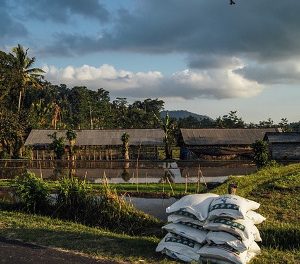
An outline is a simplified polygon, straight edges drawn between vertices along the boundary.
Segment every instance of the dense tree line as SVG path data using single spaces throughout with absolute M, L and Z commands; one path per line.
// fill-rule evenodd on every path
M 21 157 L 25 139 L 31 129 L 103 129 L 126 128 L 167 128 L 176 138 L 179 128 L 233 128 L 256 127 L 271 127 L 280 126 L 286 131 L 299 131 L 300 123 L 288 123 L 287 119 L 282 119 L 282 123 L 276 124 L 270 119 L 254 124 L 247 124 L 238 116 L 236 111 L 231 111 L 230 113 L 216 119 L 204 118 L 200 120 L 191 116 L 186 118 L 161 120 L 160 113 L 164 108 L 164 101 L 157 99 L 147 99 L 130 103 L 124 98 L 118 98 L 111 100 L 109 92 L 102 87 L 95 91 L 83 86 L 68 87 L 64 84 L 54 85 L 44 79 L 42 69 L 34 68 L 35 58 L 30 58 L 27 52 L 20 44 L 17 47 L 13 48 L 11 54 L 0 50 L 0 158 L 7 157 Z M 167 138 L 171 142 L 176 142 L 172 139 Z

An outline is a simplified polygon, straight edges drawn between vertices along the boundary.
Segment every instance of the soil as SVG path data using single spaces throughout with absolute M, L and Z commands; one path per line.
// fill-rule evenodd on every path
M 17 240 L 13 240 L 0 237 L 0 263 L 3 264 L 9 263 L 14 264 L 57 264 L 63 263 L 64 264 L 115 264 L 126 263 L 124 262 L 119 262 L 101 259 L 98 259 L 83 255 L 83 254 L 73 252 L 69 252 L 59 249 L 41 246 L 35 244 L 27 243 Z

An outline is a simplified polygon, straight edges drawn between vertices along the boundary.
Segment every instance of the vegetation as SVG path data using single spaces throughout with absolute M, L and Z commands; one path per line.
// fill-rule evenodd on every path
M 15 192 L 17 197 L 17 203 L 11 205 L 7 204 L 8 208 L 14 208 L 33 213 L 38 213 L 85 224 L 91 226 L 101 227 L 120 232 L 124 232 L 128 234 L 139 234 L 148 233 L 147 228 L 151 229 L 160 226 L 160 222 L 156 219 L 134 208 L 132 204 L 127 203 L 124 198 L 119 196 L 115 190 L 110 188 L 107 184 L 104 184 L 102 189 L 98 191 L 97 196 L 89 189 L 93 188 L 84 180 L 80 180 L 74 177 L 68 178 L 64 178 L 57 183 L 56 190 L 57 198 L 50 199 L 50 189 L 46 183 L 40 178 L 31 173 L 26 173 L 14 181 Z
M 125 132 L 126 133 L 123 133 L 121 137 L 122 145 L 122 152 L 124 160 L 129 160 L 129 138 L 130 138 L 129 134 Z
M 204 116 L 201 120 L 196 116 L 191 115 L 183 118 L 172 118 L 163 114 L 162 123 L 159 117 L 164 107 L 164 102 L 161 100 L 148 98 L 142 101 L 136 101 L 131 104 L 124 98 L 117 98 L 111 102 L 109 92 L 102 88 L 95 91 L 91 90 L 84 86 L 67 87 L 65 84 L 57 85 L 52 84 L 43 78 L 43 71 L 38 68 L 34 68 L 35 58 L 28 55 L 28 50 L 19 45 L 12 49 L 11 53 L 0 51 L 0 158 L 19 158 L 24 156 L 24 142 L 31 129 L 62 129 L 71 128 L 75 129 L 148 128 L 157 128 L 161 127 L 166 130 L 168 136 L 165 138 L 167 159 L 171 157 L 170 146 L 175 143 L 180 128 L 231 128 L 280 127 L 285 131 L 300 131 L 300 122 L 289 123 L 286 118 L 282 118 L 278 125 L 271 118 L 256 124 L 248 124 L 239 117 L 236 111 L 232 111 L 214 120 Z
M 237 194 L 244 197 L 258 201 L 261 205 L 258 211 L 268 219 L 262 225 L 258 226 L 261 232 L 262 238 L 263 254 L 255 263 L 298 263 L 300 260 L 299 250 L 300 246 L 300 226 L 298 213 L 300 201 L 299 190 L 300 192 L 300 164 L 285 166 L 268 166 L 260 170 L 255 174 L 243 177 L 231 177 L 227 182 L 212 191 L 216 193 L 222 194 L 227 192 L 227 185 L 231 183 L 237 183 L 238 187 Z
M 258 226 L 262 236 L 262 254 L 253 260 L 250 264 L 267 264 L 280 263 L 295 264 L 300 262 L 300 228 L 298 212 L 298 206 L 300 202 L 299 189 L 300 191 L 300 164 L 285 166 L 266 167 L 251 175 L 240 177 L 230 177 L 228 181 L 212 190 L 210 192 L 221 194 L 227 193 L 227 188 L 229 183 L 237 183 L 238 187 L 237 194 L 244 197 L 254 200 L 262 204 L 258 211 L 268 219 L 264 223 Z M 146 228 L 149 232 L 150 236 L 146 237 L 129 236 L 124 234 L 112 233 L 99 228 L 88 227 L 80 224 L 36 215 L 35 216 L 13 211 L 1 211 L 0 212 L 0 235 L 6 237 L 14 238 L 45 245 L 59 247 L 68 250 L 74 250 L 97 257 L 122 261 L 127 261 L 134 263 L 141 260 L 147 263 L 175 263 L 154 252 L 155 248 L 162 235 L 157 233 L 154 237 L 154 231 L 150 227 Z
M 254 150 L 254 155 L 253 159 L 256 164 L 258 168 L 261 168 L 268 165 L 270 161 L 270 156 L 268 143 L 265 141 L 261 140 L 257 140 L 256 142 L 252 144 L 253 152 Z
M 49 198 L 48 187 L 46 183 L 42 179 L 37 177 L 32 173 L 26 172 L 24 175 L 17 177 L 14 183 L 16 194 L 19 200 L 22 209 L 28 212 L 35 213 L 42 213 L 46 211 L 49 203 Z
M 77 135 L 77 134 L 74 130 L 70 129 L 68 129 L 66 133 L 66 138 L 68 139 L 69 143 L 68 149 L 69 151 L 69 159 L 72 160 L 73 160 L 74 156 L 74 146 L 76 141 Z
M 55 132 L 52 134 L 48 136 L 52 139 L 52 143 L 50 144 L 50 148 L 53 149 L 54 152 L 56 156 L 56 160 L 57 159 L 61 160 L 65 152 L 65 138 L 63 137 L 59 137 L 57 136 L 57 132 Z

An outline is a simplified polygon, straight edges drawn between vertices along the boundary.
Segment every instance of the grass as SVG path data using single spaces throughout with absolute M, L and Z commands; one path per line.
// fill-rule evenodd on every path
M 120 194 L 127 194 L 131 196 L 146 197 L 179 197 L 183 196 L 187 194 L 193 194 L 198 192 L 201 193 L 206 192 L 207 188 L 204 184 L 200 183 L 198 189 L 197 183 L 178 183 L 174 184 L 164 183 L 150 183 L 146 184 L 146 183 L 141 184 L 123 183 L 117 184 L 110 184 L 111 187 L 115 189 Z M 0 179 L 0 190 L 8 190 L 12 188 L 13 180 L 5 179 Z M 103 184 L 99 183 L 90 183 L 93 190 L 100 193 L 103 189 Z M 58 185 L 58 181 L 47 181 L 49 188 L 54 192 L 56 192 Z M 207 185 L 210 186 L 210 184 Z
M 300 164 L 293 165 L 267 168 L 259 171 L 251 175 L 239 177 L 230 177 L 227 182 L 209 191 L 220 194 L 227 194 L 227 187 L 229 183 L 236 182 L 238 186 L 237 194 L 239 195 L 259 202 L 261 206 L 258 211 L 268 219 L 263 224 L 258 225 L 263 241 L 260 245 L 262 248 L 262 254 L 251 262 L 251 264 L 273 264 L 277 263 L 294 264 L 300 263 L 300 221 L 298 212 L 300 203 Z M 74 250 L 102 258 L 127 261 L 133 263 L 137 263 L 142 260 L 146 263 L 175 263 L 170 260 L 163 257 L 155 253 L 155 248 L 160 238 L 154 236 L 140 237 L 114 233 L 98 228 L 93 228 L 70 222 L 15 212 L 0 211 L 0 235 L 12 238 L 18 238 L 30 242 L 35 242 L 42 245 L 49 245 L 69 250 Z M 6 187 L 10 186 L 6 181 Z
M 102 258 L 120 261 L 138 262 L 139 260 L 143 260 L 147 263 L 172 263 L 159 254 L 155 254 L 155 248 L 160 239 L 153 237 L 138 237 L 115 233 L 102 229 L 89 227 L 75 223 L 35 215 L 31 215 L 17 212 L 0 211 L 0 235 L 12 239 L 20 239 L 27 242 L 33 242 L 42 245 L 56 247 L 88 254 L 92 256 Z

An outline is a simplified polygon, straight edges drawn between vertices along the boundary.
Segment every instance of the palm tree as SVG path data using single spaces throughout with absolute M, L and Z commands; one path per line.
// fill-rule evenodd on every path
M 11 53 L 10 53 L 14 58 L 14 67 L 17 71 L 21 79 L 21 83 L 19 89 L 18 111 L 19 112 L 21 108 L 21 103 L 23 95 L 24 96 L 26 88 L 30 86 L 37 88 L 41 88 L 42 86 L 40 82 L 40 81 L 43 76 L 44 71 L 42 69 L 36 68 L 31 68 L 35 61 L 35 57 L 30 58 L 29 56 L 28 58 L 28 49 L 24 50 L 24 49 L 19 43 L 18 46 L 13 48 Z

